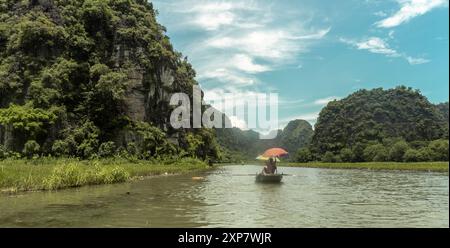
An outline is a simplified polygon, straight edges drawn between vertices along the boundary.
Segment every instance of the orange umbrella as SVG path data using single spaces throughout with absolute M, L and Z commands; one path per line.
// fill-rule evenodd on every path
M 262 156 L 267 157 L 281 157 L 289 154 L 288 153 L 286 150 L 285 150 L 281 148 L 273 148 L 266 150 Z

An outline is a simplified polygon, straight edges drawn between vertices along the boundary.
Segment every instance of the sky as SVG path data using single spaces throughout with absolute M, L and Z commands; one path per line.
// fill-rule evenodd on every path
M 449 98 L 449 5 L 448 0 L 294 0 L 248 0 L 244 1 L 222 0 L 160 0 L 152 2 L 159 13 L 158 20 L 165 27 L 175 49 L 187 56 L 197 72 L 197 79 L 205 93 L 206 100 L 213 101 L 227 93 L 233 93 L 235 98 L 242 98 L 249 93 L 260 94 L 277 93 L 279 99 L 278 114 L 280 129 L 293 119 L 304 119 L 314 125 L 321 109 L 330 101 L 343 98 L 359 89 L 388 88 L 403 85 L 419 90 L 433 103 L 447 102 Z M 235 120 L 234 125 L 245 129 L 244 120 Z

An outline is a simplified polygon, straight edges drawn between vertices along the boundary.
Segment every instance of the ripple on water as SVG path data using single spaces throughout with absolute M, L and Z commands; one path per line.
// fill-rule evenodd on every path
M 132 183 L 89 187 L 52 192 L 42 192 L 22 194 L 14 197 L 1 196 L 0 205 L 0 226 L 14 226 L 33 227 L 37 226 L 112 227 L 449 227 L 448 183 L 448 173 L 401 172 L 352 170 L 332 170 L 308 168 L 278 168 L 284 173 L 296 175 L 283 177 L 283 184 L 270 185 L 255 183 L 254 174 L 261 170 L 260 166 L 247 166 L 225 166 L 213 171 L 196 175 L 157 177 Z M 205 181 L 192 181 L 192 176 L 206 177 Z

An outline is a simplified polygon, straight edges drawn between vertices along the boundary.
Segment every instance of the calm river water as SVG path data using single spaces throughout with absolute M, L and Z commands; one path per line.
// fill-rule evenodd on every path
M 7 227 L 449 227 L 449 180 L 448 173 L 316 169 L 300 168 L 279 168 L 279 171 L 295 175 L 283 177 L 283 184 L 271 185 L 255 183 L 254 177 L 244 174 L 253 174 L 260 170 L 259 166 L 248 165 L 244 166 L 224 166 L 209 172 L 192 175 L 157 177 L 126 184 L 87 187 L 51 192 L 26 193 L 12 196 L 0 196 L 0 227 Z M 205 176 L 205 181 L 193 181 L 192 176 Z

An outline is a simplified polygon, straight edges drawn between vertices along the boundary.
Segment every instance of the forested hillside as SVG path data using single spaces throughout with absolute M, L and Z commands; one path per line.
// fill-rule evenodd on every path
M 155 157 L 171 154 L 185 154 L 206 159 L 215 159 L 219 156 L 213 130 L 172 130 L 168 124 L 171 109 L 168 103 L 170 94 L 174 92 L 185 92 L 192 95 L 192 85 L 196 85 L 194 69 L 181 54 L 173 49 L 164 27 L 157 23 L 155 10 L 152 4 L 144 0 L 31 0 L 27 1 L 0 0 L 0 156 L 22 153 L 30 156 L 38 154 L 87 158 L 95 156 L 108 156 L 120 152 L 134 155 L 141 158 Z
M 294 120 L 290 122 L 287 125 L 280 134 L 280 140 L 279 145 L 288 151 L 293 156 L 297 150 L 308 146 L 311 142 L 314 132 L 311 124 L 304 120 Z
M 305 155 L 313 155 L 311 159 L 320 159 L 324 161 L 429 161 L 437 161 L 448 160 L 448 104 L 433 105 L 418 91 L 401 86 L 394 89 L 382 90 L 384 89 L 361 90 L 339 101 L 330 102 L 321 112 L 315 128 L 315 132 L 309 151 L 304 150 L 299 152 L 300 160 L 306 160 Z
M 244 131 L 237 128 L 229 129 L 217 129 L 216 132 L 219 143 L 224 150 L 224 161 L 230 161 L 251 160 L 268 149 L 274 147 L 280 147 L 286 149 L 291 154 L 291 158 L 294 159 L 297 150 L 301 148 L 307 147 L 310 143 L 314 132 L 311 125 L 306 120 L 293 120 L 282 130 L 274 131 L 279 134 L 273 139 L 260 139 L 259 133 L 251 130 Z

